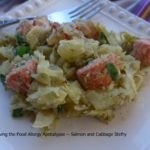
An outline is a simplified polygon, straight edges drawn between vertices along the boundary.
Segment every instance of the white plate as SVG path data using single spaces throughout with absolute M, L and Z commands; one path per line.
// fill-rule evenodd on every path
M 22 119 L 16 120 L 11 118 L 10 113 L 10 94 L 4 90 L 3 86 L 0 83 L 0 117 L 1 121 L 0 126 L 0 150 L 41 150 L 41 149 L 48 150 L 85 150 L 83 149 L 89 150 L 93 149 L 98 150 L 150 150 L 150 109 L 150 91 L 149 93 L 150 85 L 150 73 L 148 73 L 145 80 L 144 87 L 139 93 L 136 101 L 120 110 L 117 114 L 116 118 L 109 124 L 105 125 L 92 118 L 75 118 L 63 119 L 58 127 L 55 132 L 60 133 L 72 134 L 70 132 L 87 133 L 91 132 L 96 132 L 113 133 L 113 136 L 109 137 L 105 136 L 74 136 L 68 135 L 60 137 L 54 137 L 50 136 L 46 138 L 41 138 L 34 136 L 11 136 L 7 133 L 11 132 L 17 134 L 17 132 L 21 133 L 25 132 L 40 133 L 38 129 L 34 129 L 30 126 L 32 125 L 29 119 Z M 122 31 L 127 31 L 131 33 L 136 34 L 140 36 L 150 37 L 150 25 L 146 22 L 139 18 L 134 16 L 121 8 L 112 3 L 108 2 L 108 7 L 99 14 L 93 19 L 100 22 L 109 28 L 117 32 Z M 7 14 L 7 17 L 14 17 L 27 15 L 32 14 L 32 15 L 43 14 L 47 14 L 54 11 L 69 8 L 82 3 L 84 1 L 78 0 L 63 0 L 59 1 L 55 0 L 33 0 L 26 3 L 17 9 L 15 9 Z M 120 135 L 122 136 L 114 136 L 114 132 L 122 132 L 127 134 L 126 136 Z M 122 112 L 123 116 L 120 114 Z

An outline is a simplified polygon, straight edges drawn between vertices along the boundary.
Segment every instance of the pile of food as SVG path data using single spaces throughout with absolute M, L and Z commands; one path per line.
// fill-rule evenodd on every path
M 6 34 L 0 38 L 0 78 L 6 89 L 13 91 L 13 101 L 11 107 L 13 117 L 32 116 L 34 121 L 33 127 L 46 130 L 51 128 L 60 117 L 84 116 L 90 116 L 98 118 L 101 121 L 106 123 L 114 118 L 114 114 L 115 110 L 128 103 L 134 100 L 138 91 L 142 85 L 144 76 L 142 70 L 150 64 L 150 40 L 138 38 L 125 32 L 117 33 L 107 31 L 103 26 L 98 23 L 96 24 L 91 21 L 81 21 L 81 20 L 71 23 L 60 24 L 55 22 L 51 22 L 45 17 L 40 17 L 28 22 L 28 20 L 21 22 L 14 36 Z

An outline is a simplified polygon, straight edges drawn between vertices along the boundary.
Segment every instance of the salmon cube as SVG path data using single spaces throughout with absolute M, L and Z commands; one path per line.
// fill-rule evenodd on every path
M 47 17 L 45 16 L 41 16 L 43 17 L 39 17 L 33 20 L 33 26 L 38 26 L 46 28 L 44 29 L 49 29 L 50 27 L 50 23 Z
M 99 31 L 97 29 L 95 24 L 89 20 L 85 22 L 77 21 L 75 22 L 76 26 L 75 28 L 78 30 L 82 31 L 82 33 L 86 36 L 84 37 L 91 38 L 98 39 L 99 33 Z
M 25 94 L 26 94 L 30 86 L 30 77 L 32 73 L 36 71 L 37 65 L 37 64 L 36 60 L 32 59 L 33 60 L 28 60 L 25 64 L 20 67 L 16 67 L 16 65 L 12 70 L 6 77 L 6 82 L 5 80 L 6 84 L 7 88 L 8 88 L 18 93 Z
M 109 55 L 104 59 L 100 58 L 96 59 L 91 63 L 85 66 L 84 67 L 77 70 L 77 77 L 79 81 L 84 88 L 84 89 L 89 90 L 94 90 L 102 87 L 106 87 L 110 85 L 112 81 L 112 79 L 110 75 L 107 71 L 106 67 L 106 63 L 110 63 L 110 62 L 114 64 L 117 67 L 116 61 L 117 62 L 115 55 L 111 54 Z
M 35 20 L 26 20 L 21 23 L 17 29 L 17 33 L 21 34 L 22 35 L 26 35 L 34 26 L 38 26 L 42 27 L 47 30 L 50 30 L 51 28 L 50 23 L 47 17 L 45 16 L 41 17 L 40 17 L 33 19 Z
M 17 27 L 17 33 L 22 34 L 20 35 L 25 35 L 30 31 L 33 26 L 33 22 L 31 21 L 26 21 L 28 20 L 24 21 Z
M 144 39 L 140 39 L 138 40 L 137 40 L 134 42 L 132 55 L 138 60 L 140 61 L 142 66 L 145 66 L 150 65 L 150 40 Z

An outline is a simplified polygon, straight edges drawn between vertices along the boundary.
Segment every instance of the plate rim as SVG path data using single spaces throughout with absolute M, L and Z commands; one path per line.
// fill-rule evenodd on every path
M 106 2 L 106 7 L 101 11 L 98 13 L 103 13 L 108 17 L 109 17 L 123 25 L 124 25 L 129 28 L 133 30 L 134 31 L 138 32 L 143 33 L 144 36 L 148 38 L 150 37 L 150 23 L 149 23 L 143 19 L 131 13 L 120 6 L 108 0 L 102 0 Z M 30 14 L 32 15 L 35 10 L 38 11 L 44 10 L 46 7 L 51 5 L 57 1 L 58 0 L 30 0 L 26 2 L 17 7 L 5 14 L 6 15 L 1 16 L 1 18 L 16 18 L 30 15 Z M 86 2 L 83 0 L 75 0 L 73 1 L 78 1 L 81 3 Z

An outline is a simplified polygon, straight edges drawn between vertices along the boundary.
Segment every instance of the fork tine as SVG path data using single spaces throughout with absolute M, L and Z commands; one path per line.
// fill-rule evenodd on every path
M 79 15 L 79 16 L 75 16 L 74 18 L 71 19 L 77 20 L 76 19 L 81 19 L 82 18 L 85 19 L 85 16 L 89 15 L 89 14 L 92 14 L 90 15 L 89 18 L 90 16 L 93 16 L 94 12 L 96 12 L 96 13 L 102 9 L 106 6 L 106 3 L 100 3 L 97 5 L 96 6 L 90 7 L 90 9 L 87 10 L 87 11 L 84 11 L 84 13 Z M 96 11 L 95 11 L 96 10 Z M 94 11 L 94 12 L 93 12 Z
M 86 17 L 84 17 L 84 19 L 88 19 L 87 20 L 92 18 L 94 16 L 101 10 L 104 8 L 99 8 L 94 11 L 93 12 L 93 13 Z
M 71 18 L 75 17 L 75 16 L 79 15 L 84 12 L 89 8 L 90 8 L 99 2 L 99 0 L 94 0 L 96 1 L 92 1 L 94 2 L 89 4 L 91 5 L 87 5 L 82 9 L 80 10 L 75 12 L 75 13 L 72 14 Z
M 92 12 L 88 14 L 86 15 L 88 16 L 84 16 L 84 19 L 89 19 L 96 15 L 98 12 L 105 8 L 106 4 L 107 3 L 103 3 L 100 7 L 96 9 Z
M 89 1 L 83 4 L 70 12 L 68 13 L 71 14 L 83 8 L 91 3 L 95 1 L 96 0 L 89 0 Z

